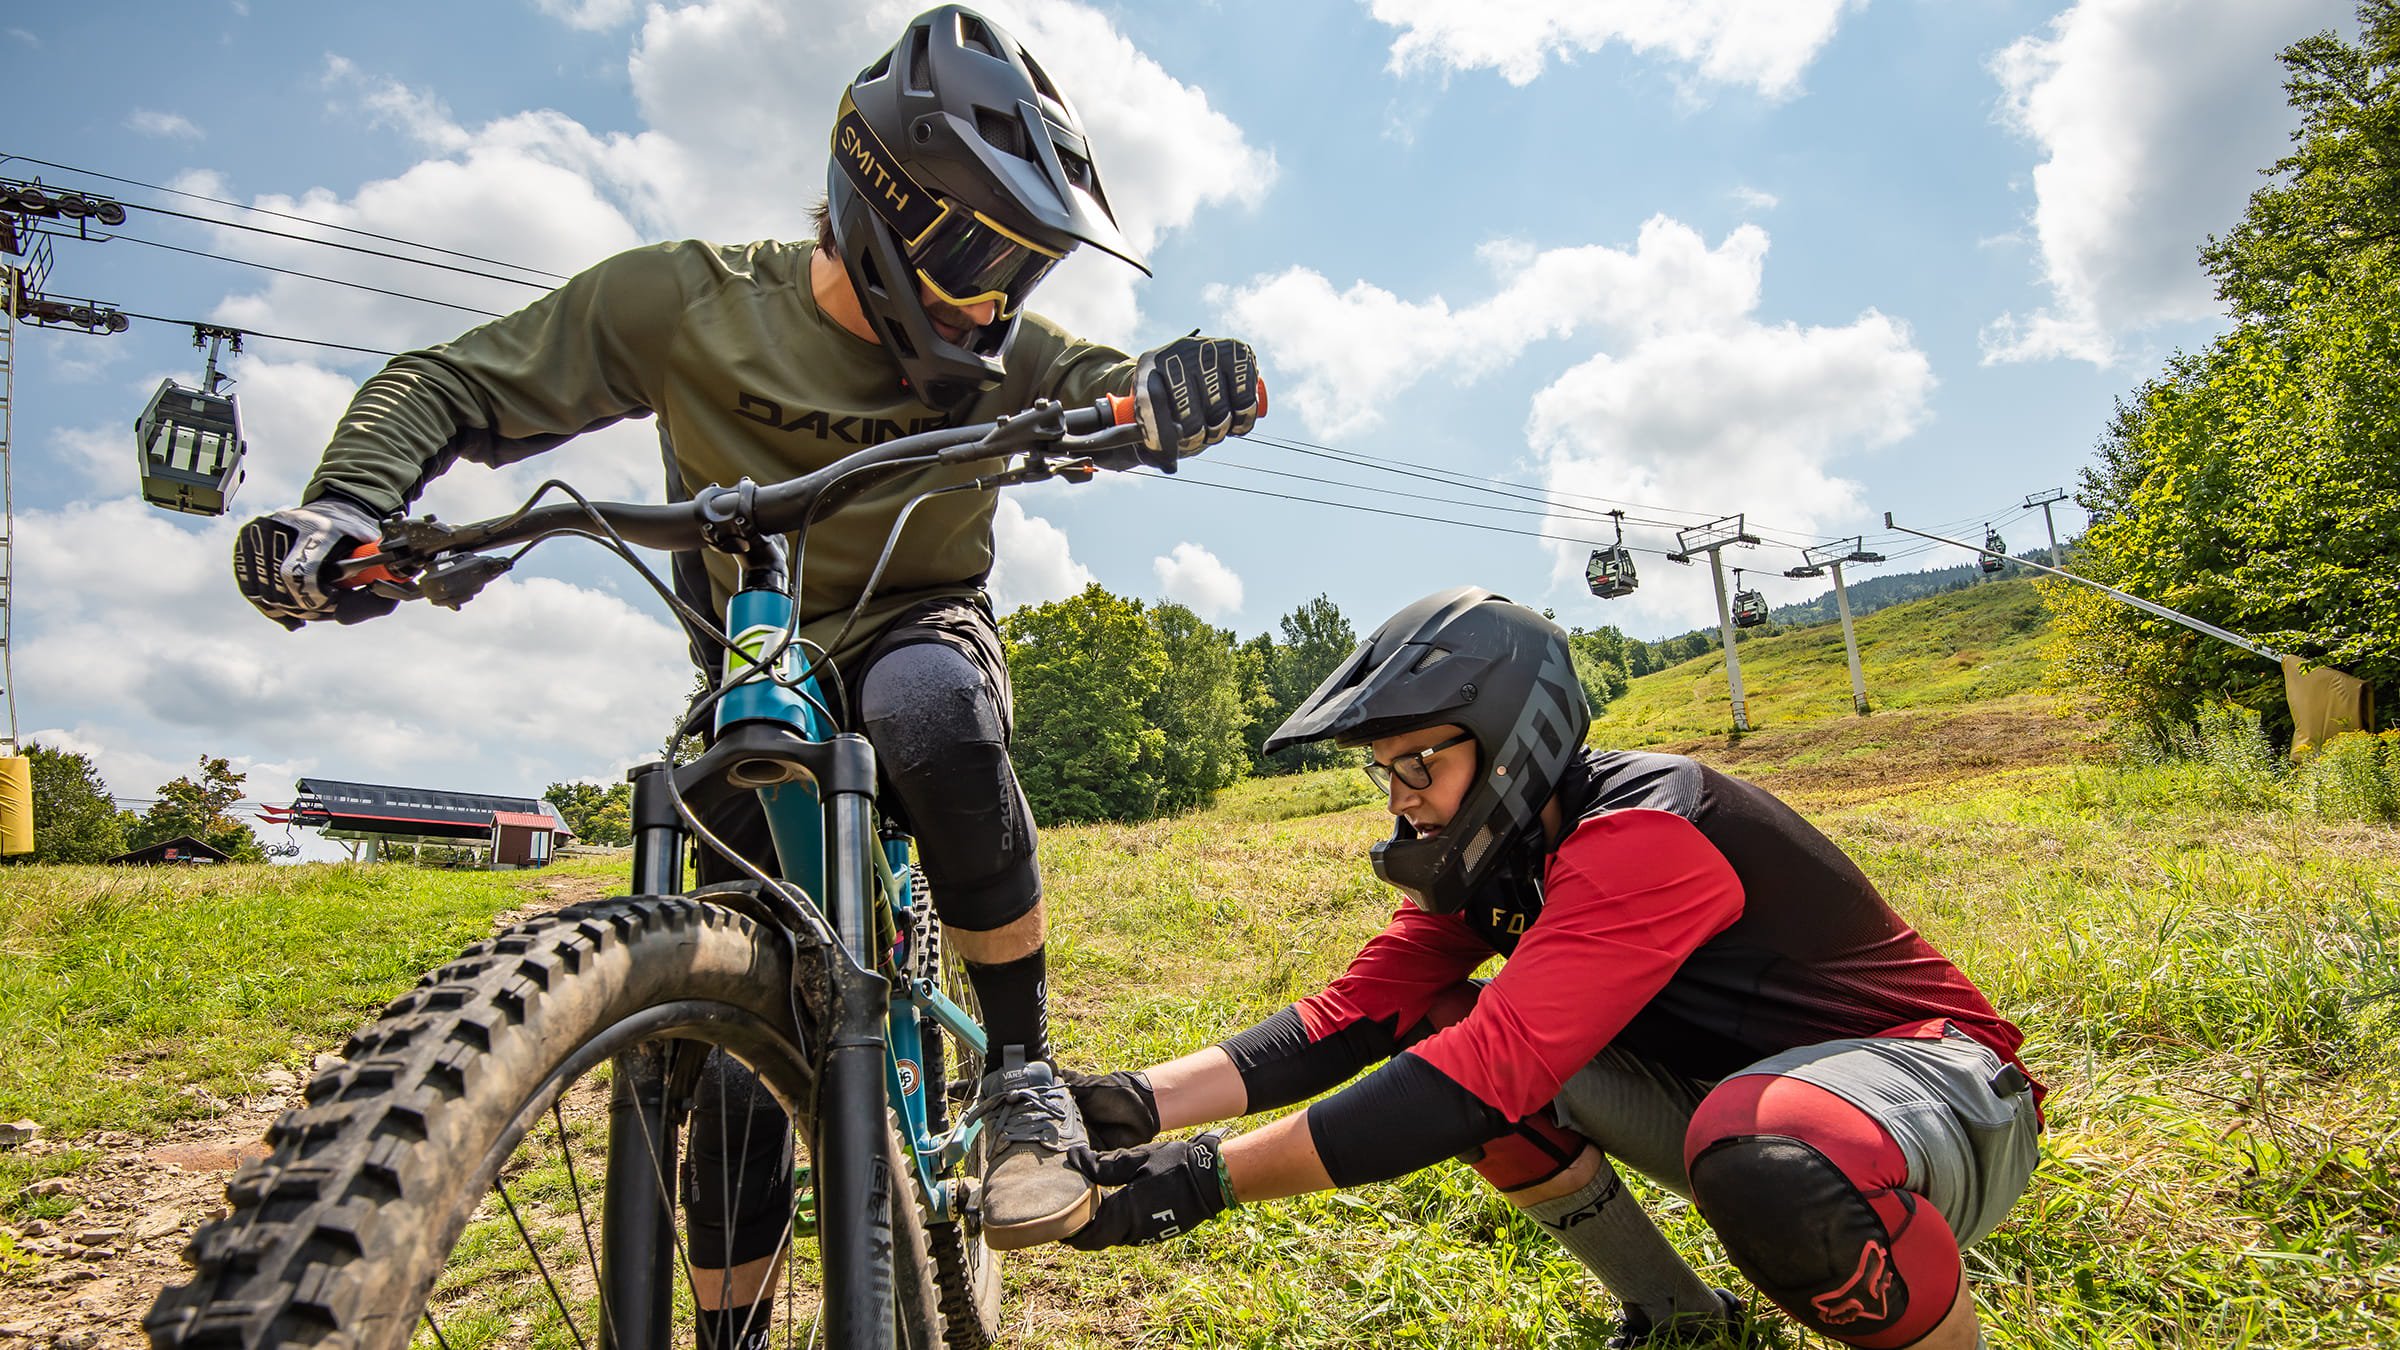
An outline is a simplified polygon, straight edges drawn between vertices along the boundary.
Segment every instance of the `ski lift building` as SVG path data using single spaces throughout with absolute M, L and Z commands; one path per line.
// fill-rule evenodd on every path
M 574 835 L 546 800 L 304 777 L 296 783 L 298 795 L 288 808 L 269 808 L 266 820 L 318 829 L 325 839 L 376 846 L 428 844 L 484 850 L 492 868 L 540 867 L 552 860 L 559 841 Z

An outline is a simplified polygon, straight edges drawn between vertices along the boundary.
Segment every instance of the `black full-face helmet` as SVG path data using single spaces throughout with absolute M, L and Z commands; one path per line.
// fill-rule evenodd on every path
M 866 317 L 922 402 L 950 411 L 999 381 L 1022 304 L 1034 285 L 1079 243 L 1092 244 L 1148 272 L 1114 220 L 1079 117 L 1039 64 L 1002 28 L 962 6 L 946 5 L 914 18 L 898 42 L 850 83 L 837 111 L 828 181 L 828 212 L 838 252 Z M 999 316 L 954 343 L 935 330 L 920 297 L 920 284 L 961 309 L 996 300 Z
M 1533 827 L 1590 729 L 1590 709 L 1573 669 L 1566 633 L 1538 613 L 1481 588 L 1460 587 L 1428 596 L 1402 609 L 1362 642 L 1265 742 L 1266 752 L 1325 738 L 1353 746 L 1423 727 L 1453 723 L 1471 734 L 1479 757 L 1477 778 L 1437 836 L 1421 839 L 1405 818 L 1396 821 L 1394 837 L 1373 847 L 1375 872 L 1427 911 L 1447 914 L 1460 908 L 1507 850 L 1501 846 Z

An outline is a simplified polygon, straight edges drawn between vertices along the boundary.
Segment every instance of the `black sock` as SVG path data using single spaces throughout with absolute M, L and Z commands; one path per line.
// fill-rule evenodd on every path
M 755 1304 L 714 1310 L 698 1310 L 695 1324 L 697 1350 L 767 1350 L 772 1319 L 772 1299 L 767 1299 Z
M 1047 1030 L 1045 948 L 1038 947 L 1026 956 L 993 966 L 967 962 L 965 971 L 977 997 L 991 1052 L 986 1057 L 987 1071 L 999 1063 L 999 1047 L 1011 1045 L 1022 1046 L 1027 1063 L 1051 1059 Z

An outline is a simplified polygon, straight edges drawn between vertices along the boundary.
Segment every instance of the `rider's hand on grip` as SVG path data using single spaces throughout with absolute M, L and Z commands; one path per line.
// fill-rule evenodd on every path
M 1239 340 L 1202 338 L 1196 334 L 1177 339 L 1142 355 L 1137 364 L 1134 387 L 1138 421 L 1144 431 L 1144 462 L 1171 471 L 1175 460 L 1195 453 L 1230 436 L 1248 433 L 1263 410 L 1258 367 L 1250 345 Z
M 330 584 L 329 565 L 361 543 L 371 544 L 379 538 L 379 525 L 363 506 L 343 497 L 328 495 L 312 502 L 248 521 L 237 534 L 233 566 L 240 593 L 266 616 L 295 631 L 307 621 L 331 619 L 348 625 L 390 613 L 398 601 L 360 589 L 337 589 Z

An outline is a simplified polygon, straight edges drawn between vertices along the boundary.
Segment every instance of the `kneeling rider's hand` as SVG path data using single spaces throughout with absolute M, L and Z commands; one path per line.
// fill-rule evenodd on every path
M 398 601 L 363 589 L 331 589 L 328 565 L 361 544 L 379 540 L 380 526 L 364 507 L 344 497 L 326 496 L 306 504 L 252 519 L 239 530 L 234 551 L 234 571 L 241 594 L 265 615 L 293 631 L 312 620 L 332 619 L 345 625 L 391 613 Z
M 1152 1142 L 1160 1130 L 1154 1093 L 1145 1072 L 1134 1070 L 1095 1074 L 1066 1071 L 1062 1076 L 1076 1103 L 1093 1144 L 1102 1149 L 1125 1149 Z
M 1144 432 L 1142 462 L 1171 472 L 1176 459 L 1192 455 L 1230 435 L 1246 435 L 1264 410 L 1256 360 L 1249 344 L 1237 340 L 1204 338 L 1195 334 L 1174 340 L 1139 357 L 1134 385 L 1138 421 Z
M 1063 1240 L 1070 1246 L 1086 1251 L 1154 1243 L 1189 1231 L 1235 1204 L 1222 1167 L 1223 1133 L 1211 1131 L 1187 1140 L 1170 1140 L 1096 1155 L 1085 1149 L 1070 1155 L 1073 1165 L 1097 1185 L 1118 1187 L 1103 1199 L 1096 1215 L 1086 1226 Z

